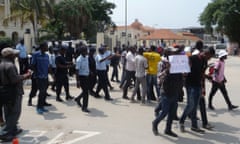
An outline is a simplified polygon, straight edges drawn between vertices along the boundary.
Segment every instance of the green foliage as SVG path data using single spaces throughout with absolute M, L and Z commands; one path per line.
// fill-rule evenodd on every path
M 10 38 L 6 37 L 0 37 L 0 46 L 4 46 L 2 47 L 8 46 L 9 47 L 14 45 L 14 43 Z
M 219 32 L 228 36 L 231 42 L 239 42 L 240 44 L 240 26 L 239 28 L 240 22 L 240 1 L 238 0 L 213 0 L 211 3 L 210 2 L 200 16 L 199 20 L 202 26 L 203 25 L 204 25 L 207 31 L 211 33 L 213 32 L 213 28 L 214 28 Z
M 108 15 L 112 14 L 112 9 L 116 6 L 112 3 L 110 3 L 105 0 L 64 0 L 58 4 L 54 7 L 55 17 L 55 19 L 57 19 L 64 23 L 64 30 L 65 32 L 69 32 L 72 37 L 78 38 L 80 37 L 82 32 L 87 36 L 87 38 L 91 37 L 92 35 L 96 35 L 96 32 L 101 29 L 106 28 L 109 24 L 113 24 L 110 16 Z

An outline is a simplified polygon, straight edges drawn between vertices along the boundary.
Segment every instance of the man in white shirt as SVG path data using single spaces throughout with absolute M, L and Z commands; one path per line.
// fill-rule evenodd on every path
M 126 56 L 126 82 L 124 86 L 123 87 L 123 99 L 129 99 L 127 95 L 128 89 L 129 85 L 130 86 L 132 78 L 135 82 L 135 72 L 136 68 L 135 63 L 135 56 L 136 48 L 134 47 L 130 47 L 128 52 Z M 140 95 L 140 93 L 138 89 L 138 98 Z

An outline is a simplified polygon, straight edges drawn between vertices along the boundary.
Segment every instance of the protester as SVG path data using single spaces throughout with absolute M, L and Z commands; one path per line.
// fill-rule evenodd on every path
M 209 109 L 213 110 L 215 109 L 213 105 L 212 104 L 212 100 L 214 96 L 219 88 L 224 98 L 227 105 L 228 105 L 228 109 L 231 110 L 238 108 L 238 106 L 233 105 L 230 100 L 228 94 L 227 90 L 225 86 L 226 81 L 227 82 L 226 78 L 224 74 L 225 65 L 225 61 L 227 58 L 228 53 L 224 50 L 222 50 L 218 53 L 218 57 L 219 59 L 215 64 L 214 69 L 214 73 L 212 77 L 212 87 L 209 96 L 209 103 L 208 105 Z
M 158 63 L 161 59 L 161 58 L 160 54 L 156 52 L 156 48 L 155 46 L 151 46 L 149 52 L 145 52 L 143 55 L 145 56 L 148 61 L 148 65 L 149 65 L 147 72 L 147 97 L 149 101 L 151 100 L 155 100 L 159 97 L 160 97 L 160 90 L 157 83 L 157 69 Z M 153 86 L 155 87 L 157 94 L 157 98 L 155 97 L 154 93 Z
M 90 46 L 89 49 L 89 56 L 88 54 L 89 62 L 89 72 L 90 70 L 89 79 L 89 94 L 95 97 L 96 96 L 96 92 L 94 91 L 94 87 L 96 84 L 97 80 L 97 76 L 96 65 L 95 56 L 96 48 Z
M 17 135 L 22 132 L 22 129 L 18 128 L 18 121 L 20 117 L 21 113 L 22 99 L 22 95 L 24 94 L 22 81 L 27 79 L 31 77 L 31 73 L 29 72 L 19 75 L 17 71 L 17 68 L 14 63 L 15 59 L 20 52 L 21 51 L 10 48 L 4 48 L 1 52 L 2 57 L 3 57 L 0 64 L 0 86 L 1 96 L 0 105 L 2 105 L 4 109 L 5 123 L 5 124 L 1 130 L 0 135 L 0 139 L 3 141 L 12 141 L 13 138 Z M 5 91 L 5 93 L 2 92 Z
M 48 80 L 49 64 L 49 57 L 46 51 L 48 51 L 48 46 L 46 42 L 44 42 L 40 44 L 39 49 L 39 50 L 35 52 L 32 56 L 32 60 L 31 65 L 32 65 L 33 73 L 35 73 L 36 83 L 37 81 L 37 87 L 39 91 L 38 97 L 37 106 L 36 110 L 38 114 L 43 114 L 44 112 L 48 112 L 48 110 L 43 107 L 46 106 L 50 106 L 52 105 L 46 102 L 48 84 Z
M 112 68 L 112 72 L 111 81 L 116 82 L 114 81 L 119 82 L 120 82 L 118 76 L 118 72 L 119 74 L 118 70 L 121 54 L 120 56 L 120 52 L 119 49 L 115 47 L 114 50 L 113 56 L 112 56 L 110 65 Z M 115 76 L 115 81 L 114 79 Z
M 98 79 L 97 87 L 96 92 L 96 96 L 94 97 L 100 98 L 101 96 L 99 94 L 100 90 L 102 90 L 102 88 L 105 94 L 105 97 L 104 95 L 105 100 L 112 100 L 112 98 L 110 96 L 108 88 L 108 84 L 106 83 L 108 83 L 107 72 L 107 65 L 106 60 L 110 59 L 111 57 L 111 55 L 110 55 L 106 57 L 105 53 L 104 55 L 105 49 L 102 47 L 99 48 L 99 53 L 96 57 L 95 59 L 96 63 L 96 67 Z
M 129 97 L 127 96 L 129 85 L 130 87 L 131 83 L 132 79 L 135 83 L 136 78 L 135 76 L 136 70 L 135 59 L 136 51 L 136 47 L 132 46 L 129 49 L 129 50 L 126 56 L 126 76 L 125 78 L 126 82 L 123 87 L 123 93 L 122 98 L 125 99 L 129 99 Z M 142 98 L 140 96 L 140 92 L 138 88 L 137 91 L 138 99 Z
M 89 81 L 89 76 L 90 72 L 89 65 L 89 61 L 87 53 L 87 49 L 85 46 L 82 50 L 81 55 L 77 58 L 76 63 L 76 71 L 77 87 L 81 87 L 82 91 L 82 92 L 75 100 L 80 107 L 82 107 L 82 111 L 85 112 L 89 113 L 90 111 L 88 109 L 88 101 Z M 81 97 L 83 100 L 83 106 L 81 103 Z
M 212 56 L 214 52 L 214 51 L 208 49 L 204 51 L 199 53 L 200 54 L 190 56 L 189 58 L 190 68 L 191 69 L 186 78 L 187 99 L 187 104 L 181 117 L 179 122 L 180 124 L 180 128 L 181 132 L 185 132 L 185 130 L 184 123 L 187 116 L 190 116 L 192 124 L 191 126 L 191 130 L 197 132 L 202 133 L 206 132 L 205 131 L 199 128 L 197 122 L 197 107 L 199 103 L 199 100 L 202 95 L 202 87 L 204 76 L 206 61 L 207 60 L 209 60 Z
M 170 67 L 170 63 L 166 61 L 165 66 L 166 66 L 164 70 L 162 70 L 162 72 L 164 76 L 164 81 L 162 82 L 161 89 L 161 101 L 162 111 L 157 115 L 155 120 L 152 123 L 152 130 L 155 135 L 158 135 L 158 125 L 160 122 L 162 120 L 168 115 L 165 132 L 165 134 L 170 135 L 168 136 L 178 137 L 172 130 L 172 122 L 175 116 L 176 112 L 177 103 L 179 95 L 179 91 L 181 90 L 182 77 L 182 73 L 176 73 L 173 74 L 169 72 Z M 175 48 L 167 48 L 167 58 L 168 60 L 168 56 L 171 55 L 175 54 L 176 50 Z
M 134 98 L 141 85 L 141 100 L 143 104 L 145 103 L 145 99 L 147 91 L 146 78 L 145 71 L 148 67 L 147 60 L 143 55 L 144 50 L 142 49 L 144 48 L 139 48 L 138 50 L 138 54 L 135 58 L 136 73 L 135 74 L 136 80 L 135 87 L 132 94 L 131 99 L 132 102 L 136 101 L 135 100 Z
M 62 88 L 62 86 L 64 87 L 66 96 L 65 99 L 68 100 L 73 99 L 73 98 L 70 94 L 69 90 L 69 86 L 68 71 L 69 68 L 73 66 L 72 65 L 71 63 L 67 63 L 65 56 L 66 50 L 66 46 L 62 45 L 59 49 L 59 53 L 56 57 L 55 64 L 56 62 L 56 101 L 60 102 L 64 102 L 63 101 L 60 96 Z
M 25 45 L 24 44 L 24 40 L 22 39 L 18 45 L 17 43 L 16 49 L 20 51 L 19 55 L 18 56 L 19 66 L 20 70 L 20 74 L 22 74 L 26 73 L 29 67 L 28 58 L 27 50 Z

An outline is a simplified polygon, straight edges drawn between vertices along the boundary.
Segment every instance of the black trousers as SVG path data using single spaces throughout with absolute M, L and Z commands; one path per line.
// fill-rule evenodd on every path
M 219 88 L 224 98 L 226 103 L 227 103 L 228 107 L 231 107 L 232 105 L 227 92 L 226 88 L 224 83 L 218 83 L 213 81 L 212 83 L 212 87 L 209 95 L 209 105 L 212 105 L 212 101 L 213 97 Z
M 80 94 L 78 98 L 81 99 L 81 98 L 83 99 L 83 103 L 82 108 L 83 110 L 87 109 L 88 105 L 88 100 L 89 96 L 88 92 L 89 88 L 89 83 L 88 85 L 89 81 L 89 77 L 87 76 L 79 76 L 80 84 L 81 90 L 82 88 L 82 93 Z
M 123 87 L 123 97 L 127 97 L 128 89 L 131 84 L 131 80 L 133 80 L 135 84 L 136 77 L 135 76 L 135 71 L 130 71 L 126 70 L 126 82 L 124 86 Z M 141 96 L 140 95 L 140 91 L 138 88 L 137 93 L 138 100 Z
M 98 79 L 98 83 L 96 91 L 97 96 L 102 88 L 105 94 L 105 98 L 107 99 L 110 98 L 109 92 L 108 89 L 107 85 L 108 87 L 108 82 L 107 71 L 105 70 L 97 70 Z
M 20 58 L 18 59 L 19 61 L 20 74 L 22 74 L 26 73 L 29 67 L 28 58 Z
M 97 81 L 97 77 L 96 74 L 91 74 L 93 75 L 89 75 L 89 82 L 88 80 L 89 86 L 89 91 L 93 91 L 95 85 Z
M 205 97 L 201 96 L 199 100 L 199 105 L 201 116 L 202 121 L 202 125 L 207 125 L 208 123 L 207 114 L 206 110 L 206 106 Z
M 70 96 L 69 91 L 69 83 L 68 76 L 66 75 L 60 74 L 56 74 L 56 92 L 57 98 L 60 98 L 61 90 L 62 90 L 62 86 L 63 86 L 65 90 L 66 96 Z
M 42 108 L 44 107 L 44 103 L 46 102 L 47 91 L 48 85 L 48 79 L 46 78 L 37 78 L 37 85 L 39 92 L 38 99 L 37 108 Z

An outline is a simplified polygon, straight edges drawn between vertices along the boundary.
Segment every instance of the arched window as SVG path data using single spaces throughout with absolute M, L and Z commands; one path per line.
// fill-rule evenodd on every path
M 18 41 L 18 33 L 17 32 L 13 32 L 12 35 L 12 39 L 14 43 L 17 43 Z
M 3 31 L 0 31 L 0 37 L 5 37 L 6 35 L 7 34 Z

